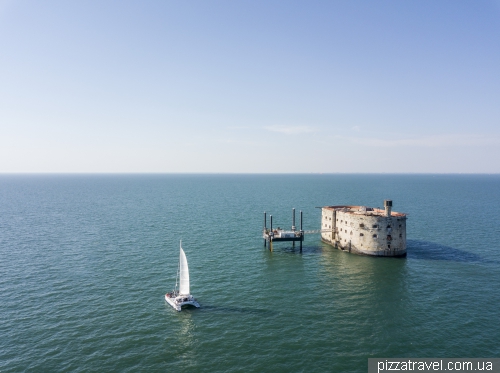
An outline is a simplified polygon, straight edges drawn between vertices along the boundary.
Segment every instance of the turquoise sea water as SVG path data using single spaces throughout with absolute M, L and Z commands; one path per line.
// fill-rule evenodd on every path
M 368 357 L 500 357 L 500 175 L 53 175 L 0 175 L 0 372 L 171 372 L 366 372 Z M 272 254 L 264 248 L 261 236 L 264 210 L 273 215 L 273 226 L 290 227 L 292 207 L 304 212 L 304 229 L 319 229 L 321 213 L 317 206 L 340 204 L 382 206 L 384 199 L 393 199 L 394 210 L 409 213 L 407 228 L 408 255 L 406 259 L 362 257 L 342 252 L 322 243 L 318 234 L 306 236 L 302 253 L 288 243 L 275 244 Z M 203 307 L 176 312 L 162 299 L 175 283 L 180 238 L 189 261 L 192 293 Z

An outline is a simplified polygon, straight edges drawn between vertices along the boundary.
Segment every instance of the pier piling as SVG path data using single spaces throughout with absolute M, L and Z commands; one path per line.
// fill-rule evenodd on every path
M 267 228 L 267 221 L 266 212 L 264 212 L 264 232 L 266 232 Z M 266 240 L 264 237 L 264 247 L 266 247 Z
M 302 209 L 300 212 L 300 234 L 302 238 L 303 238 L 304 233 L 303 228 L 303 218 Z M 300 242 L 300 251 L 302 251 L 302 243 L 303 239 Z

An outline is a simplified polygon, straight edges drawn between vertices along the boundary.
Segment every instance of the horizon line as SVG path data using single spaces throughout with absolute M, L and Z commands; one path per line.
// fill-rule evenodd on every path
M 280 173 L 272 172 L 45 172 L 0 172 L 0 176 L 5 175 L 268 175 L 270 176 L 275 175 L 500 175 L 500 172 L 284 172 Z

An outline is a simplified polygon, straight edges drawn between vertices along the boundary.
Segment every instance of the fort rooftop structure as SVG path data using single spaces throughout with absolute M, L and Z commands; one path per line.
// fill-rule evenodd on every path
M 326 206 L 322 208 L 321 237 L 322 241 L 342 250 L 364 255 L 398 257 L 406 257 L 406 213 L 392 212 L 392 200 L 384 200 L 385 210 L 363 206 L 342 205 L 338 206 Z

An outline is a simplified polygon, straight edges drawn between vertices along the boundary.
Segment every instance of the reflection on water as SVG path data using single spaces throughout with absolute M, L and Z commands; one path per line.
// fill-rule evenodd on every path
M 303 243 L 302 251 L 298 242 L 294 247 L 289 243 L 285 244 L 281 243 L 273 243 L 273 252 L 279 254 L 290 254 L 313 255 L 322 253 L 322 247 L 317 245 L 306 245 Z
M 170 317 L 170 322 L 167 328 L 167 349 L 166 353 L 169 358 L 176 360 L 171 363 L 179 364 L 184 367 L 192 366 L 196 365 L 196 350 L 195 346 L 196 342 L 195 331 L 195 324 L 193 319 L 191 310 L 187 309 L 180 312 L 174 311 L 170 312 L 175 314 L 176 317 Z
M 363 289 L 367 287 L 374 288 L 387 281 L 394 285 L 405 283 L 406 273 L 406 260 L 403 258 L 392 258 L 361 256 L 340 251 L 325 244 L 322 248 L 322 259 L 320 262 L 322 266 L 322 271 L 333 280 L 336 286 L 351 291 Z
M 358 339 L 352 338 L 353 350 L 357 348 L 361 339 L 366 345 L 380 348 L 381 344 L 389 349 L 399 344 L 407 343 L 405 335 L 397 332 L 403 328 L 411 312 L 411 301 L 408 286 L 408 278 L 407 263 L 406 259 L 361 256 L 340 251 L 324 244 L 323 252 L 320 263 L 320 273 L 322 277 L 324 290 L 334 303 L 332 312 L 338 323 L 338 333 L 342 333 L 343 338 L 350 333 L 358 335 Z

